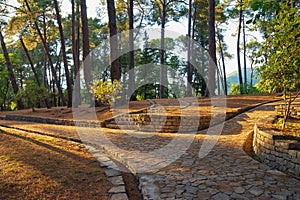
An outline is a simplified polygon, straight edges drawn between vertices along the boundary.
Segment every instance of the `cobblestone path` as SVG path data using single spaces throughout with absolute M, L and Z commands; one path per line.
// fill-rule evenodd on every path
M 156 157 L 147 157 L 138 152 L 150 152 L 154 148 L 158 149 L 169 143 L 176 137 L 175 134 L 156 134 L 149 139 L 145 138 L 141 139 L 127 134 L 106 133 L 114 145 L 131 151 L 116 152 L 113 146 L 106 146 L 110 153 L 118 157 L 131 168 L 137 172 L 145 199 L 218 199 L 222 200 L 227 199 L 300 199 L 300 181 L 276 170 L 274 170 L 248 156 L 243 150 L 243 146 L 248 134 L 252 131 L 254 125 L 257 120 L 263 120 L 268 114 L 274 114 L 273 107 L 269 106 L 262 106 L 240 115 L 226 122 L 217 143 L 211 151 L 204 158 L 199 158 L 199 150 L 204 142 L 214 141 L 218 135 L 206 135 L 206 130 L 195 136 L 187 135 L 182 136 L 182 141 L 195 138 L 188 150 L 175 161 L 153 173 L 138 173 L 141 168 L 146 167 L 154 163 L 158 165 L 165 166 L 159 161 L 159 155 Z M 174 153 L 170 154 L 170 160 L 174 159 Z M 148 133 L 139 133 L 142 134 L 150 134 Z M 153 164 L 153 168 L 157 167 Z
M 79 128 L 80 136 L 81 139 L 97 143 L 99 148 L 103 148 L 107 154 L 120 161 L 136 174 L 139 180 L 141 189 L 145 199 L 218 199 L 222 200 L 231 199 L 300 199 L 300 181 L 276 170 L 274 170 L 248 156 L 242 149 L 247 136 L 252 130 L 254 125 L 257 120 L 262 120 L 268 115 L 273 113 L 273 107 L 269 106 L 261 106 L 257 108 L 240 115 L 226 122 L 221 135 L 215 134 L 211 134 L 207 135 L 205 130 L 196 135 L 188 134 L 146 133 L 141 132 L 104 129 L 99 133 L 96 129 L 84 128 Z M 207 154 L 199 158 L 199 152 L 202 146 L 208 144 L 215 145 Z M 67 135 L 71 135 L 76 133 L 75 127 L 68 127 Z M 60 129 L 60 134 L 63 134 L 64 130 L 63 125 L 61 129 L 56 127 L 56 132 Z M 18 126 L 22 127 L 25 125 L 19 124 L 13 126 Z

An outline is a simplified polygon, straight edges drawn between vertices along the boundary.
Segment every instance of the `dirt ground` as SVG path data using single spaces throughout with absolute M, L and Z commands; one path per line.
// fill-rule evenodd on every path
M 291 117 L 287 119 L 286 126 L 283 130 L 281 121 L 279 124 L 277 117 L 278 117 L 277 115 L 272 123 L 261 124 L 260 126 L 264 127 L 264 129 L 276 131 L 279 135 L 284 135 L 293 136 L 297 137 L 300 142 L 300 119 L 294 118 Z
M 73 115 L 72 108 L 62 107 L 54 107 L 49 109 L 45 108 L 37 108 L 35 112 L 30 109 L 15 111 L 4 112 L 0 112 L 0 116 L 8 115 L 15 115 L 36 116 L 48 118 L 73 119 Z M 226 112 L 236 111 L 238 109 L 243 109 L 253 105 L 277 99 L 280 99 L 280 97 L 273 95 L 244 95 L 240 96 L 230 96 L 226 97 Z M 117 108 L 119 113 L 137 111 L 148 107 L 151 105 L 150 101 L 145 100 L 143 101 L 135 101 L 131 102 L 127 105 Z M 153 101 L 157 104 L 163 106 L 173 114 L 176 114 L 176 109 L 179 105 L 178 99 L 154 99 Z M 115 113 L 113 113 L 109 106 L 102 106 L 100 107 L 96 107 L 95 109 L 98 120 L 101 121 L 111 118 Z M 201 113 L 208 113 L 211 111 L 211 107 L 212 101 L 208 98 L 198 98 L 198 105 L 194 106 L 201 106 Z M 88 111 L 85 111 L 89 109 L 87 105 L 83 105 L 79 108 L 83 115 Z M 188 102 L 190 98 L 186 98 L 186 101 L 184 98 L 183 100 Z M 221 101 L 225 101 L 222 98 Z M 214 101 L 217 102 L 218 100 Z
M 20 131 L 10 131 L 8 132 L 0 131 L 0 199 L 62 199 L 108 199 L 108 191 L 111 187 L 111 183 L 107 179 L 102 168 L 100 168 L 97 161 L 82 145 L 50 137 L 25 133 Z

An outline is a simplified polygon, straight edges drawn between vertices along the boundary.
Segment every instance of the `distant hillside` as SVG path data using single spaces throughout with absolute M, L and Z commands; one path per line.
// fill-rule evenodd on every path
M 233 83 L 239 84 L 238 71 L 235 71 L 227 75 L 228 93 L 230 90 L 232 82 Z M 251 69 L 249 68 L 247 68 L 247 82 L 250 83 L 250 73 Z M 253 85 L 255 85 L 258 81 L 257 77 L 256 79 L 255 76 L 255 68 L 254 70 L 253 81 Z M 242 72 L 243 82 L 244 80 L 244 71 L 242 71 Z

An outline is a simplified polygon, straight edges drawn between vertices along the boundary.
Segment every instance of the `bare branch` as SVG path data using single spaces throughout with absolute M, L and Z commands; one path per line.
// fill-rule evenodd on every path
M 182 4 L 188 5 L 188 3 L 182 0 L 170 0 L 170 1 L 166 3 L 166 6 L 170 5 L 172 3 L 184 3 Z
M 0 5 L 3 5 L 11 8 L 18 9 L 18 7 L 8 4 L 4 2 L 0 2 Z

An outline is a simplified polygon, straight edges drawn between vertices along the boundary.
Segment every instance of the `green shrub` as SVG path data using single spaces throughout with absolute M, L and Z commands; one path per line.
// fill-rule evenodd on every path
M 240 94 L 239 84 L 235 83 L 232 83 L 231 86 L 230 90 L 229 95 L 240 95 L 241 93 Z
M 258 94 L 262 93 L 260 89 L 260 88 L 257 87 L 257 85 L 253 86 L 251 86 L 248 84 L 243 84 L 243 90 L 245 94 Z M 231 88 L 229 94 L 230 95 L 238 95 L 242 94 L 240 92 L 240 85 L 236 83 L 232 83 Z
M 95 97 L 95 99 L 102 103 L 102 104 L 107 105 L 111 104 L 114 101 L 120 98 L 121 98 L 122 86 L 116 79 L 112 84 L 111 81 L 102 81 L 98 80 L 93 83 L 91 87 L 91 93 L 93 93 Z
M 38 104 L 45 100 L 45 99 L 49 97 L 49 94 L 47 90 L 44 86 L 38 86 L 34 81 L 28 80 L 24 83 L 25 87 L 20 89 L 16 97 L 18 99 L 16 100 L 21 100 L 27 108 L 31 108 L 33 112 L 34 111 L 34 107 Z
M 17 103 L 13 101 L 10 103 L 10 110 L 12 111 L 16 110 L 17 106 Z

